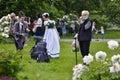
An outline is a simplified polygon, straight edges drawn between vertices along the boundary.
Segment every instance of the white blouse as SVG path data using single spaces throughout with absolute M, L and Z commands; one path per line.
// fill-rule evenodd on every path
M 36 23 L 36 27 L 42 27 L 42 20 L 43 19 L 39 18 Z

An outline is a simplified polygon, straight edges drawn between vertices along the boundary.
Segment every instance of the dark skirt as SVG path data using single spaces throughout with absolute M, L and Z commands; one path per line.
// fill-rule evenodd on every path
M 34 44 L 36 44 L 42 40 L 43 30 L 43 28 L 41 27 L 37 27 L 36 32 L 34 36 L 36 40 L 36 43 Z
M 43 35 L 43 31 L 42 27 L 37 27 L 35 34 L 35 36 L 42 36 Z
M 24 46 L 25 42 L 25 37 L 20 35 L 18 37 L 18 35 L 14 37 L 14 39 L 15 45 L 17 50 L 22 50 Z

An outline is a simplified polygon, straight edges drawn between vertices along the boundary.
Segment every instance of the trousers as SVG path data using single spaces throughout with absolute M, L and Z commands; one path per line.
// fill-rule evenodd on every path
M 82 55 L 82 57 L 83 57 L 89 54 L 90 41 L 79 41 L 80 50 Z

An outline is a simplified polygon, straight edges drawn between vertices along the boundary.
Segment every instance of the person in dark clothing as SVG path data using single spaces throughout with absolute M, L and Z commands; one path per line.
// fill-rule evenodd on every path
M 84 58 L 85 55 L 86 57 L 89 53 L 89 49 L 92 36 L 92 24 L 90 19 L 89 18 L 89 12 L 87 10 L 83 10 L 81 14 L 82 16 L 80 18 L 81 20 L 79 30 L 77 34 L 76 33 L 75 38 L 78 38 L 79 43 L 82 56 Z
M 58 32 L 61 37 L 62 34 L 62 30 L 61 25 L 61 21 L 58 19 L 56 23 L 56 27 Z
M 21 10 L 20 12 L 19 10 L 19 15 L 18 13 L 19 18 L 23 16 L 24 15 L 26 14 Z
M 33 29 L 34 34 L 35 32 L 34 36 L 36 40 L 36 44 L 42 40 L 42 35 L 43 35 L 42 31 L 43 33 L 42 28 L 42 19 L 39 13 L 38 15 L 37 13 L 36 18 L 37 16 L 37 20 Z

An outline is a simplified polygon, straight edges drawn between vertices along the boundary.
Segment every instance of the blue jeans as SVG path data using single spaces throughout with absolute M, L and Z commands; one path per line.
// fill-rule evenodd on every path
M 36 43 L 34 44 L 36 44 L 42 40 L 42 36 L 34 36 L 35 40 L 36 38 Z
M 102 38 L 103 40 L 104 38 L 104 33 L 101 34 Z

